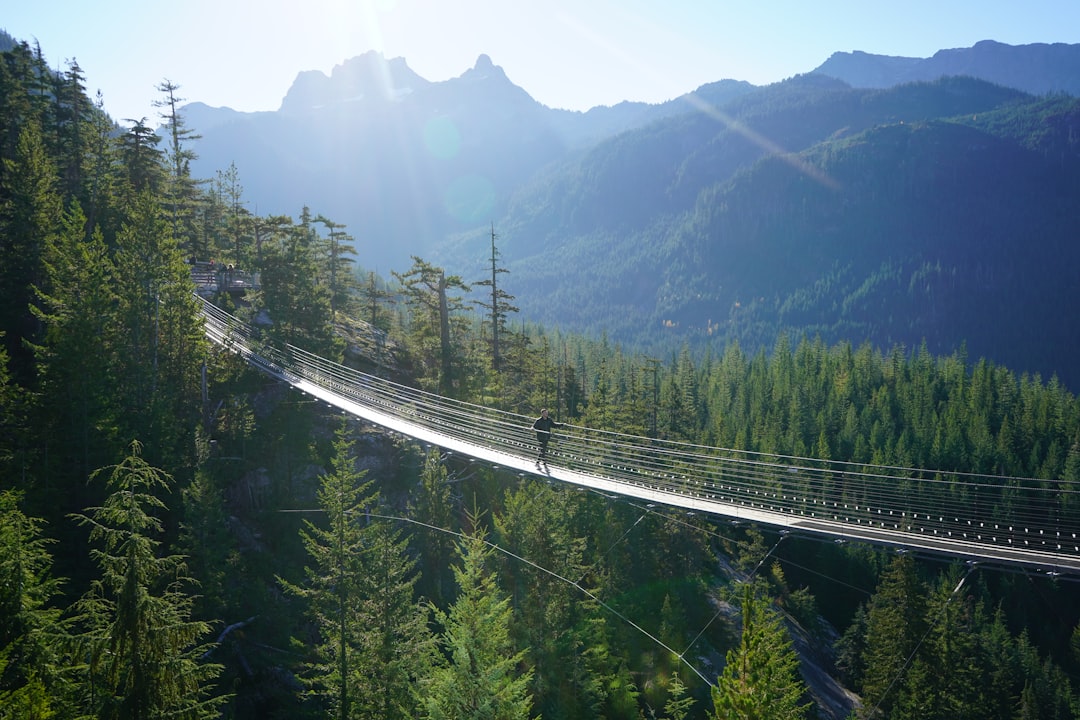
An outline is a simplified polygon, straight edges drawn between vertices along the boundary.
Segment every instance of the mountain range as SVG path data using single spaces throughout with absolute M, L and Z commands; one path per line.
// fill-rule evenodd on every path
M 929 58 L 920 58 L 874 55 L 862 52 L 836 52 L 813 72 L 843 80 L 854 87 L 883 88 L 905 83 L 933 81 L 945 76 L 969 76 L 1035 94 L 1060 93 L 1080 95 L 1080 56 L 1075 45 L 1059 43 L 1051 44 L 1038 43 L 1021 46 L 1012 46 L 986 39 L 970 48 L 941 50 Z
M 411 254 L 435 261 L 467 280 L 483 278 L 494 223 L 508 290 L 526 319 L 606 336 L 651 352 L 737 341 L 750 351 L 770 347 L 782 333 L 909 349 L 924 344 L 935 353 L 961 352 L 1080 385 L 1080 341 L 1062 316 L 1080 303 L 1077 193 L 1080 172 L 1079 45 L 1008 46 L 989 41 L 922 59 L 839 52 L 813 71 L 766 87 L 725 79 L 663 104 L 626 103 L 579 112 L 551 109 L 536 102 L 485 55 L 457 79 L 430 83 L 411 71 L 404 60 L 368 52 L 325 73 L 300 73 L 278 111 L 248 114 L 196 104 L 184 107 L 188 125 L 202 134 L 192 171 L 205 178 L 235 162 L 253 212 L 298 214 L 303 205 L 348 227 L 363 267 L 384 273 L 407 268 Z

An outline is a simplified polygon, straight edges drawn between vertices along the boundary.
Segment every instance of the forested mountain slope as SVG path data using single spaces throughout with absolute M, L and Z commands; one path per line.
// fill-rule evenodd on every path
M 987 565 L 956 566 L 856 544 L 824 542 L 592 493 L 394 436 L 341 414 L 208 344 L 195 292 L 256 324 L 259 346 L 268 350 L 288 344 L 472 404 L 518 411 L 524 432 L 541 406 L 560 420 L 598 432 L 631 433 L 694 445 L 908 468 L 994 474 L 994 520 L 1011 517 L 1014 477 L 1037 477 L 1056 501 L 1050 513 L 1063 540 L 1075 537 L 1080 516 L 1080 401 L 1058 384 L 958 353 L 943 356 L 781 336 L 769 352 L 747 353 L 737 342 L 699 360 L 687 345 L 676 358 L 654 359 L 606 341 L 529 323 L 494 289 L 499 276 L 495 237 L 482 254 L 490 257 L 490 302 L 436 264 L 416 257 L 412 269 L 383 282 L 374 273 L 356 273 L 353 240 L 317 195 L 295 217 L 258 214 L 232 171 L 209 188 L 190 173 L 199 133 L 168 112 L 166 142 L 141 122 L 118 128 L 85 95 L 86 75 L 73 59 L 54 73 L 43 53 L 23 43 L 0 55 L 0 718 L 417 718 L 474 715 L 456 710 L 465 700 L 497 717 L 689 719 L 733 715 L 852 718 L 860 699 L 889 720 L 1015 720 L 1080 716 L 1077 585 L 1052 575 L 1008 574 Z M 967 157 L 973 137 L 1008 150 L 1010 172 L 1017 177 L 982 201 L 981 211 L 1017 192 L 1048 194 L 1053 171 L 1071 167 L 1071 113 L 1065 100 L 1012 114 L 970 111 L 968 122 L 870 120 L 827 144 L 808 133 L 794 167 L 770 156 L 747 168 L 732 160 L 720 179 L 670 204 L 679 211 L 641 215 L 663 229 L 664 242 L 637 245 L 665 262 L 638 265 L 642 296 L 652 301 L 626 315 L 648 317 L 660 297 L 687 326 L 715 303 L 704 260 L 744 256 L 745 284 L 781 294 L 804 267 L 786 261 L 785 278 L 761 268 L 797 234 L 785 229 L 860 214 L 832 198 L 849 196 L 870 207 L 880 195 L 922 192 L 927 176 L 953 176 L 960 162 L 938 167 L 925 136 Z M 772 123 L 801 130 L 811 119 L 814 83 L 791 84 L 798 92 L 785 104 L 784 87 L 764 93 L 789 115 L 774 115 L 740 88 L 710 85 L 712 107 L 744 107 L 759 131 Z M 618 152 L 597 168 L 597 179 L 634 171 L 636 158 Z M 808 243 L 792 256 L 824 264 L 840 240 Z M 965 503 L 968 483 L 934 482 L 943 503 Z M 913 167 L 886 183 L 863 168 L 888 161 Z M 859 471 L 828 478 L 863 497 Z M 607 229 L 621 218 L 607 210 L 578 218 Z M 897 255 L 931 252 L 929 241 L 910 239 Z M 879 237 L 851 273 L 873 268 Z M 258 288 L 236 285 L 234 272 L 258 273 Z M 598 266 L 596 246 L 578 242 L 582 260 Z M 651 148 L 645 159 L 662 168 L 664 147 Z M 798 306 L 811 323 L 824 306 Z M 976 171 L 993 172 L 993 162 L 972 162 Z M 1034 157 L 1029 174 L 1010 168 Z M 569 448 L 556 438 L 551 461 Z M 163 82 L 164 108 L 176 89 Z M 632 246 L 610 246 L 630 261 Z M 614 278 L 628 263 L 608 263 Z
M 1073 241 L 1080 218 L 1073 198 L 1080 178 L 1077 145 L 1080 129 L 1077 101 L 1064 96 L 1039 99 L 970 79 L 951 79 L 884 90 L 855 90 L 832 80 L 808 75 L 743 96 L 716 110 L 668 119 L 613 139 L 548 175 L 518 196 L 502 226 L 505 252 L 526 315 L 650 347 L 691 339 L 738 340 L 750 348 L 770 346 L 780 331 L 820 334 L 826 339 L 913 347 L 926 340 L 933 351 L 947 353 L 967 343 L 968 352 L 1048 376 L 1054 372 L 1075 386 L 1076 338 L 1056 318 L 1078 300 L 1074 278 L 1080 252 Z M 462 242 L 454 257 L 479 253 Z
M 780 332 L 822 334 L 825 339 L 913 347 L 926 340 L 933 351 L 947 353 L 966 344 L 969 353 L 1047 376 L 1057 373 L 1074 388 L 1074 341 L 1063 328 L 1041 321 L 1075 300 L 1071 279 L 1074 215 L 1067 198 L 1075 175 L 1075 109 L 1066 97 L 1039 98 L 973 78 L 946 77 L 935 81 L 865 90 L 817 72 L 760 88 L 729 80 L 706 85 L 683 97 L 657 106 L 629 103 L 574 114 L 541 106 L 485 56 L 458 78 L 432 84 L 411 72 L 403 59 L 370 54 L 346 61 L 331 74 L 301 73 L 279 112 L 248 115 L 191 107 L 192 125 L 203 132 L 194 171 L 207 177 L 235 162 L 241 181 L 260 212 L 290 213 L 313 198 L 355 238 L 360 265 L 383 273 L 403 267 L 411 254 L 433 258 L 468 281 L 484 276 L 492 222 L 498 231 L 500 255 L 512 273 L 506 285 L 527 319 L 609 337 L 658 354 L 690 342 L 739 340 L 747 350 L 770 346 Z M 1038 76 L 1046 65 L 1030 61 L 1046 48 L 979 45 L 967 54 L 951 51 L 941 58 L 989 57 L 999 77 L 1015 77 L 1022 66 Z

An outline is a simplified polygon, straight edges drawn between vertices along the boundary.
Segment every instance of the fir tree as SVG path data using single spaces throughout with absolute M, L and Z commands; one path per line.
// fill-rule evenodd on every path
M 377 499 L 370 482 L 364 479 L 367 471 L 358 471 L 344 424 L 337 431 L 331 463 L 332 471 L 323 476 L 318 493 L 319 505 L 328 518 L 324 526 L 305 520 L 300 539 L 313 563 L 305 569 L 306 581 L 302 586 L 278 577 L 286 592 L 307 600 L 307 611 L 320 636 L 313 649 L 314 659 L 306 663 L 305 676 L 312 697 L 333 716 L 343 720 L 354 717 L 353 706 L 357 700 L 358 656 L 363 632 L 358 606 L 362 602 L 366 569 L 363 561 L 366 545 L 361 520 Z
M 726 664 L 716 686 L 712 688 L 713 717 L 719 720 L 783 720 L 806 717 L 808 705 L 801 701 L 807 691 L 799 675 L 797 655 L 778 615 L 771 612 L 760 599 L 755 597 L 750 583 L 743 586 L 742 613 L 742 631 L 740 645 L 727 653 Z
M 431 526 L 449 531 L 455 530 L 454 519 L 455 511 L 452 503 L 447 469 L 437 448 L 431 448 L 424 453 L 419 486 L 412 496 L 409 509 L 412 517 Z M 453 544 L 450 536 L 443 532 L 429 533 L 420 549 L 424 594 L 436 605 L 444 606 L 452 593 L 451 563 L 453 552 Z
M 338 321 L 338 313 L 352 316 L 356 306 L 355 293 L 356 282 L 352 270 L 353 258 L 349 255 L 356 255 L 352 237 L 344 231 L 346 226 L 332 221 L 319 214 L 314 220 L 324 225 L 328 232 L 328 237 L 320 240 L 317 254 L 321 278 L 329 293 L 330 313 L 332 321 Z
M 56 651 L 64 632 L 64 624 L 60 618 L 60 610 L 52 606 L 53 598 L 59 594 L 61 581 L 51 574 L 52 560 L 40 520 L 25 515 L 19 507 L 20 495 L 12 491 L 2 491 L 0 495 L 0 719 L 47 718 L 60 707 L 62 660 Z
M 268 313 L 273 320 L 272 335 L 278 341 L 298 346 L 333 360 L 340 356 L 341 344 L 333 334 L 329 290 L 319 283 L 319 270 L 316 245 L 317 236 L 312 226 L 313 221 L 309 209 L 304 207 L 299 224 L 283 223 L 276 225 L 261 252 L 261 296 L 256 300 Z
M 464 305 L 460 296 L 450 294 L 451 289 L 468 292 L 469 288 L 458 275 L 449 276 L 441 269 L 413 255 L 413 266 L 405 273 L 393 273 L 402 286 L 406 303 L 412 311 L 411 333 L 428 382 L 438 389 L 440 394 L 453 396 L 464 376 L 459 343 L 454 342 L 455 334 L 463 329 L 451 320 Z
M 57 476 L 66 500 L 79 500 L 86 494 L 80 490 L 89 474 L 124 449 L 113 433 L 117 426 L 116 409 L 113 396 L 117 369 L 116 345 L 117 335 L 115 280 L 112 263 L 100 232 L 95 232 L 88 240 L 83 237 L 85 218 L 77 204 L 64 213 L 62 230 L 52 237 L 45 250 L 46 280 L 38 291 L 34 311 L 45 328 L 41 343 L 35 347 L 41 381 L 39 411 L 47 426 L 46 438 L 64 438 L 63 443 L 48 443 L 49 472 Z M 66 508 L 73 511 L 83 505 Z
M 90 529 L 90 542 L 99 544 L 90 553 L 102 574 L 75 606 L 75 657 L 85 663 L 82 706 L 87 713 L 101 719 L 130 720 L 171 717 L 195 719 L 216 717 L 224 697 L 211 695 L 212 684 L 221 671 L 220 666 L 201 661 L 209 647 L 198 643 L 210 631 L 207 623 L 190 619 L 193 599 L 189 587 L 195 582 L 188 576 L 182 555 L 158 555 L 164 528 L 159 515 L 167 509 L 159 496 L 169 491 L 172 477 L 142 459 L 142 445 L 132 442 L 130 455 L 117 465 L 94 472 L 92 481 L 104 476 L 110 492 L 103 505 L 73 516 L 79 524 Z
M 129 219 L 117 239 L 115 283 L 118 305 L 116 325 L 118 366 L 115 376 L 125 380 L 113 388 L 126 410 L 120 422 L 126 436 L 142 435 L 153 440 L 152 445 L 170 467 L 187 468 L 193 463 L 193 430 L 201 416 L 199 404 L 199 371 L 205 339 L 190 274 L 176 240 L 163 216 L 159 198 L 147 191 L 135 196 L 129 212 Z
M 474 286 L 489 288 L 486 299 L 476 303 L 486 311 L 489 319 L 491 355 L 490 353 L 491 368 L 497 372 L 502 369 L 503 361 L 502 339 L 506 332 L 506 324 L 507 314 L 519 311 L 512 303 L 514 296 L 506 292 L 498 283 L 498 275 L 510 272 L 508 269 L 499 265 L 500 254 L 496 246 L 496 234 L 492 223 L 491 234 L 490 277 L 474 282 Z
M 529 718 L 531 702 L 528 691 L 532 673 L 521 669 L 525 662 L 525 651 L 514 649 L 510 635 L 511 609 L 509 599 L 501 593 L 490 565 L 493 551 L 485 542 L 479 529 L 461 540 L 458 547 L 460 564 L 453 569 L 461 593 L 447 612 L 436 611 L 437 623 L 444 628 L 441 638 L 445 656 L 418 688 L 421 694 L 424 717 L 434 720 L 453 720 L 465 718 L 484 718 L 492 720 L 521 720 Z
M 890 691 L 896 681 L 901 676 L 926 629 L 926 613 L 925 588 L 918 578 L 914 560 L 907 554 L 896 557 L 883 576 L 878 589 L 870 602 L 866 618 L 866 640 L 862 694 L 868 707 L 876 707 L 887 715 L 898 696 Z
M 153 104 L 160 109 L 159 116 L 163 121 L 167 140 L 166 160 L 168 165 L 167 205 L 173 235 L 190 254 L 197 234 L 194 224 L 196 208 L 202 201 L 198 188 L 199 182 L 191 178 L 190 163 L 198 158 L 190 144 L 202 137 L 188 127 L 178 107 L 185 99 L 177 96 L 179 85 L 165 78 L 156 88 L 163 96 Z
M 407 555 L 407 541 L 385 520 L 368 518 L 379 500 L 371 481 L 365 481 L 366 470 L 358 472 L 347 425 L 343 423 L 336 436 L 331 472 L 324 476 L 318 493 L 320 505 L 328 518 L 325 528 L 306 521 L 302 536 L 303 544 L 314 564 L 306 569 L 306 583 L 301 586 L 281 580 L 287 591 L 308 601 L 308 612 L 319 632 L 313 660 L 306 665 L 306 678 L 313 696 L 337 718 L 414 718 L 418 709 L 411 685 L 422 675 L 432 651 L 427 609 L 414 599 L 415 561 Z
M 435 642 L 428 625 L 429 608 L 414 598 L 414 590 L 418 577 L 415 571 L 416 561 L 408 555 L 407 540 L 388 520 L 375 519 L 365 528 L 364 581 L 357 607 L 357 612 L 361 635 L 358 650 L 356 717 L 386 720 L 417 717 L 420 707 L 412 686 L 427 673 Z
M 61 197 L 57 189 L 55 165 L 47 154 L 38 124 L 27 121 L 19 134 L 13 159 L 0 159 L 0 324 L 0 331 L 4 332 L 9 356 L 13 364 L 13 372 L 18 382 L 28 385 L 32 372 L 25 343 L 39 341 L 40 326 L 30 310 L 35 287 L 42 287 L 45 275 L 43 261 L 45 250 L 58 230 L 62 206 Z

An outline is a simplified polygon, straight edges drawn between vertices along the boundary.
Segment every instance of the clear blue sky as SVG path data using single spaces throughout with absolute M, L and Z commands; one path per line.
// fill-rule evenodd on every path
M 626 100 L 661 102 L 725 77 L 764 85 L 816 68 L 835 51 L 861 50 L 878 54 L 927 57 L 940 49 L 966 47 L 986 38 L 1010 44 L 1080 42 L 1080 0 L 774 0 L 212 0 L 136 3 L 113 0 L 10 0 L 0 12 L 0 27 L 18 39 L 39 42 L 51 66 L 61 68 L 74 57 L 84 71 L 90 96 L 102 91 L 106 110 L 116 119 L 154 117 L 155 86 L 166 78 L 181 86 L 180 97 L 243 111 L 276 110 L 299 71 L 316 70 L 329 74 L 335 65 L 371 49 L 390 57 L 402 57 L 418 75 L 434 82 L 461 75 L 483 52 L 504 69 L 510 80 L 547 106 L 579 110 Z

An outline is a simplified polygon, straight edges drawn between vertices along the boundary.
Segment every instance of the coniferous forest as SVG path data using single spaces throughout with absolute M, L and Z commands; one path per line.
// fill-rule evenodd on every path
M 1064 386 L 964 355 L 782 335 L 769 352 L 744 353 L 735 342 L 714 355 L 685 348 L 661 358 L 520 319 L 512 274 L 501 262 L 495 226 L 483 277 L 457 277 L 422 257 L 386 278 L 364 268 L 363 242 L 313 204 L 289 216 L 257 216 L 245 207 L 242 167 L 221 168 L 212 179 L 190 176 L 200 134 L 179 113 L 181 86 L 166 79 L 157 87 L 159 120 L 116 124 L 86 92 L 83 68 L 50 69 L 40 49 L 21 42 L 0 59 L 0 718 L 850 718 L 1011 720 L 1080 718 L 1080 604 L 1075 579 L 953 563 L 869 546 L 815 540 L 568 488 L 468 461 L 348 418 L 252 369 L 204 338 L 195 282 L 199 273 L 241 272 L 260 281 L 247 293 L 220 292 L 213 301 L 256 324 L 268 343 L 291 343 L 326 358 L 459 399 L 535 416 L 541 407 L 576 425 L 736 449 L 832 460 L 1043 479 L 1060 484 L 1063 507 L 1080 499 L 1080 401 Z

